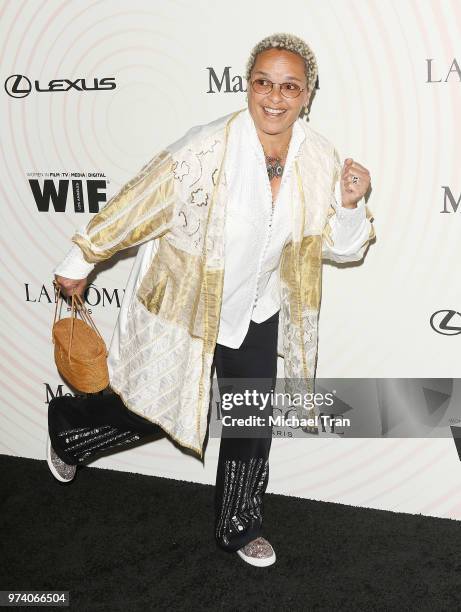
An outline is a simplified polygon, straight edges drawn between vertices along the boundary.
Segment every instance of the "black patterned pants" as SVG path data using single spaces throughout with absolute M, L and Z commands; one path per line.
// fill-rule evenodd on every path
M 272 439 L 270 425 L 242 425 L 230 419 L 244 419 L 251 415 L 265 418 L 272 413 L 270 404 L 263 410 L 258 406 L 236 405 L 232 399 L 229 408 L 221 411 L 232 423 L 222 428 L 215 492 L 215 534 L 217 542 L 224 550 L 235 551 L 262 534 L 263 500 L 269 477 L 269 455 Z M 117 394 L 76 398 L 56 398 L 50 402 L 48 414 L 49 434 L 53 448 L 61 459 L 70 465 L 83 465 L 109 451 L 113 451 L 140 440 L 145 441 L 162 432 L 160 427 L 127 409 Z M 241 348 L 235 349 L 216 344 L 214 362 L 221 398 L 225 392 L 234 398 L 236 393 L 243 395 L 246 391 L 268 393 L 275 387 L 277 362 L 278 313 L 261 323 L 251 322 Z

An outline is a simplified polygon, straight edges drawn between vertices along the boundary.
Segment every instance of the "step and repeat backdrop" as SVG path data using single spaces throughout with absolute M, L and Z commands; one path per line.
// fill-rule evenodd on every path
M 325 265 L 319 335 L 318 378 L 373 380 L 373 415 L 385 404 L 395 420 L 406 408 L 405 381 L 412 380 L 411 401 L 427 415 L 424 429 L 400 429 L 398 435 L 378 435 L 393 428 L 378 425 L 374 436 L 343 436 L 331 431 L 313 438 L 281 435 L 273 439 L 269 491 L 367 507 L 461 519 L 461 445 L 455 430 L 460 431 L 461 263 L 461 112 L 461 3 L 455 0 L 361 0 L 232 2 L 211 0 L 160 2 L 148 0 L 14 0 L 1 2 L 2 237 L 2 376 L 0 453 L 44 460 L 48 403 L 54 396 L 73 392 L 56 372 L 51 341 L 54 300 L 52 271 L 71 247 L 71 235 L 94 215 L 153 155 L 194 127 L 246 106 L 245 65 L 252 46 L 273 32 L 290 32 L 304 38 L 316 52 L 319 68 L 317 91 L 309 113 L 301 118 L 335 144 L 342 157 L 352 157 L 371 170 L 372 190 L 368 204 L 374 215 L 377 238 L 360 266 Z M 100 458 L 93 466 L 209 483 L 214 482 L 220 438 L 210 434 L 204 462 L 180 450 L 166 438 Z M 118 314 L 134 253 L 125 251 L 120 257 L 96 267 L 86 294 L 87 304 L 108 345 Z

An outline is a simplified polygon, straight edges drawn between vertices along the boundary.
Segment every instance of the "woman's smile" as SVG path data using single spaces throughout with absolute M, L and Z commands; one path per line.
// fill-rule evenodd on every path
M 278 118 L 284 114 L 285 114 L 286 110 L 287 109 L 277 109 L 267 106 L 263 106 L 262 109 L 263 107 L 264 114 L 272 119 L 274 118 Z

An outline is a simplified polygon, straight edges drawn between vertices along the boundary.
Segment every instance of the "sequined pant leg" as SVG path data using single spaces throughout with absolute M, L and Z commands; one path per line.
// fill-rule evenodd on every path
M 61 397 L 51 400 L 48 411 L 48 426 L 51 443 L 57 455 L 65 462 L 71 465 L 80 465 L 86 463 L 107 451 L 152 436 L 160 431 L 158 426 L 127 409 L 118 395 L 110 393 L 102 395 L 75 397 Z
M 262 534 L 263 500 L 269 477 L 269 455 L 272 439 L 272 428 L 268 426 L 263 427 L 240 426 L 236 427 L 224 427 L 221 439 L 216 480 L 215 497 L 215 536 L 219 545 L 226 550 L 235 551 Z M 233 349 L 217 344 L 214 360 L 221 395 L 229 390 L 229 382 L 232 386 L 232 393 L 243 393 L 246 389 L 268 394 L 275 386 L 277 365 L 278 313 L 265 321 L 258 324 L 252 321 L 243 343 L 239 349 Z M 248 415 L 248 406 L 236 407 L 232 406 L 232 414 L 239 418 Z M 265 416 L 272 413 L 270 404 L 265 412 Z M 255 415 L 262 412 L 257 409 L 250 409 Z

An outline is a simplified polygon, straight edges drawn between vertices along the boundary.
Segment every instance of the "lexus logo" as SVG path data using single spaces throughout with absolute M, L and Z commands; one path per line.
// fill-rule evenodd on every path
M 452 336 L 461 334 L 461 313 L 453 310 L 444 309 L 446 310 L 440 310 L 433 313 L 430 319 L 430 324 L 433 330 L 439 334 Z
M 22 98 L 28 96 L 32 89 L 32 84 L 30 80 L 26 77 L 22 75 L 12 75 L 6 79 L 5 84 L 5 89 L 6 93 L 12 97 L 18 98 Z
M 23 98 L 29 95 L 33 88 L 38 92 L 54 93 L 55 92 L 66 92 L 72 89 L 79 91 L 112 90 L 116 88 L 115 77 L 108 77 L 100 79 L 96 78 L 87 81 L 85 78 L 69 79 L 53 79 L 43 86 L 38 80 L 34 80 L 33 86 L 29 78 L 23 75 L 15 74 L 7 78 L 4 85 L 6 93 L 10 96 L 16 98 Z

